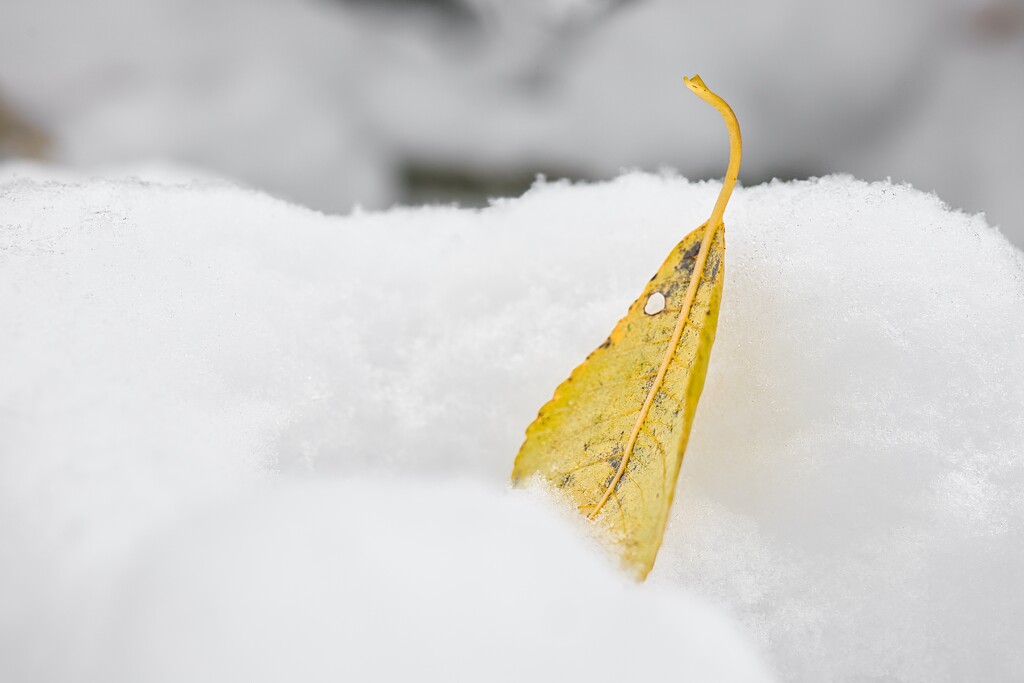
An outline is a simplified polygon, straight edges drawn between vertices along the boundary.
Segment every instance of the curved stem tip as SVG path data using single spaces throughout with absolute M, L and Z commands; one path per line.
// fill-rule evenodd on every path
M 722 98 L 707 88 L 699 75 L 695 75 L 691 78 L 684 78 L 685 85 L 699 97 L 717 109 L 724 119 L 729 134 L 730 144 L 730 158 L 720 194 L 708 222 L 709 229 L 713 230 L 721 224 L 724 211 L 736 183 L 740 166 L 742 151 L 742 142 L 738 122 L 732 109 Z

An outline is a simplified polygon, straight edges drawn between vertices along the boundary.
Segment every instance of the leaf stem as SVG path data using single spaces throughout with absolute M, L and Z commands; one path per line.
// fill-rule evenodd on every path
M 698 74 L 691 78 L 684 78 L 685 85 L 699 97 L 717 109 L 724 119 L 728 131 L 730 142 L 730 157 L 722 188 L 712 213 L 708 221 L 708 228 L 711 232 L 721 224 L 725 209 L 736 183 L 740 166 L 742 150 L 742 144 L 740 131 L 737 119 L 732 109 L 721 97 L 709 90 Z

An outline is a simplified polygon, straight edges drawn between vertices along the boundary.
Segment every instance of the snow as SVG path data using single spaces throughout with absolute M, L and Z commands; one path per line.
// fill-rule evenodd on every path
M 73 654 L 55 670 L 62 679 L 83 675 L 94 681 L 347 680 L 564 680 L 581 674 L 609 681 L 629 676 L 653 677 L 685 660 L 697 680 L 769 681 L 733 624 L 714 609 L 678 593 L 643 591 L 602 566 L 602 560 L 536 502 L 466 483 L 356 480 L 285 485 L 198 514 L 146 545 L 115 579 L 102 585 L 101 599 L 89 595 L 74 627 L 76 636 L 99 632 L 98 640 L 70 643 Z M 605 656 L 605 649 L 594 649 L 595 639 L 614 639 L 637 656 Z
M 676 241 L 707 218 L 719 186 L 633 172 L 603 184 L 538 183 L 526 196 L 474 210 L 439 207 L 327 216 L 220 182 L 10 180 L 0 186 L 0 602 L 0 678 L 7 680 L 251 680 L 371 678 L 598 680 L 679 675 L 702 680 L 856 680 L 1014 680 L 1024 673 L 1019 575 L 1024 563 L 1024 384 L 1024 255 L 980 217 L 961 214 L 911 187 L 839 177 L 738 189 L 727 211 L 727 280 L 716 345 L 661 557 L 646 585 L 634 586 L 595 547 L 582 524 L 535 492 L 508 491 L 508 476 L 525 428 L 556 385 L 604 337 Z

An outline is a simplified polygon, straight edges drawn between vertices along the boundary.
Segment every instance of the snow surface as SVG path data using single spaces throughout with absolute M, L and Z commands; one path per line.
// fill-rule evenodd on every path
M 1024 597 L 1018 587 L 1024 563 L 1024 256 L 993 228 L 908 187 L 836 177 L 738 189 L 727 212 L 728 268 L 718 337 L 662 554 L 647 584 L 633 586 L 592 546 L 581 523 L 532 492 L 509 492 L 506 481 L 524 429 L 558 382 L 604 337 L 673 245 L 709 214 L 719 185 L 631 173 L 598 185 L 537 184 L 526 196 L 477 211 L 440 207 L 329 217 L 229 185 L 16 180 L 0 188 L 0 680 L 324 680 L 377 678 L 581 680 L 769 680 L 769 669 L 785 680 L 1016 680 L 1024 676 Z

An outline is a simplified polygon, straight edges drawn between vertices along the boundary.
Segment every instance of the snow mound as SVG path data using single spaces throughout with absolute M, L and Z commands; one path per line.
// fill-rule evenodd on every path
M 618 576 L 559 512 L 505 487 L 525 427 L 559 381 L 605 336 L 678 238 L 707 218 L 719 186 L 632 173 L 600 185 L 539 184 L 525 196 L 476 211 L 440 207 L 331 218 L 223 184 L 9 182 L 0 186 L 0 631 L 0 676 L 6 679 L 193 680 L 429 676 L 449 678 L 615 679 L 679 672 L 697 680 L 766 680 L 756 653 L 705 600 L 734 615 L 785 680 L 1010 680 L 1024 675 L 1019 635 L 1024 605 L 1016 580 L 1024 566 L 1024 258 L 994 229 L 910 188 L 836 177 L 738 190 L 727 213 L 727 278 L 718 338 L 662 555 L 647 584 L 637 588 Z
M 283 487 L 274 494 L 241 502 L 184 525 L 147 552 L 124 579 L 113 602 L 112 619 L 100 629 L 109 634 L 90 669 L 96 681 L 245 681 L 430 680 L 569 680 L 581 675 L 606 682 L 635 677 L 652 680 L 684 663 L 696 681 L 768 680 L 732 624 L 713 609 L 677 594 L 641 590 L 615 575 L 565 524 L 552 523 L 550 512 L 537 504 L 465 483 L 440 482 L 430 486 L 391 480 Z M 631 655 L 608 656 L 593 643 L 614 637 Z

